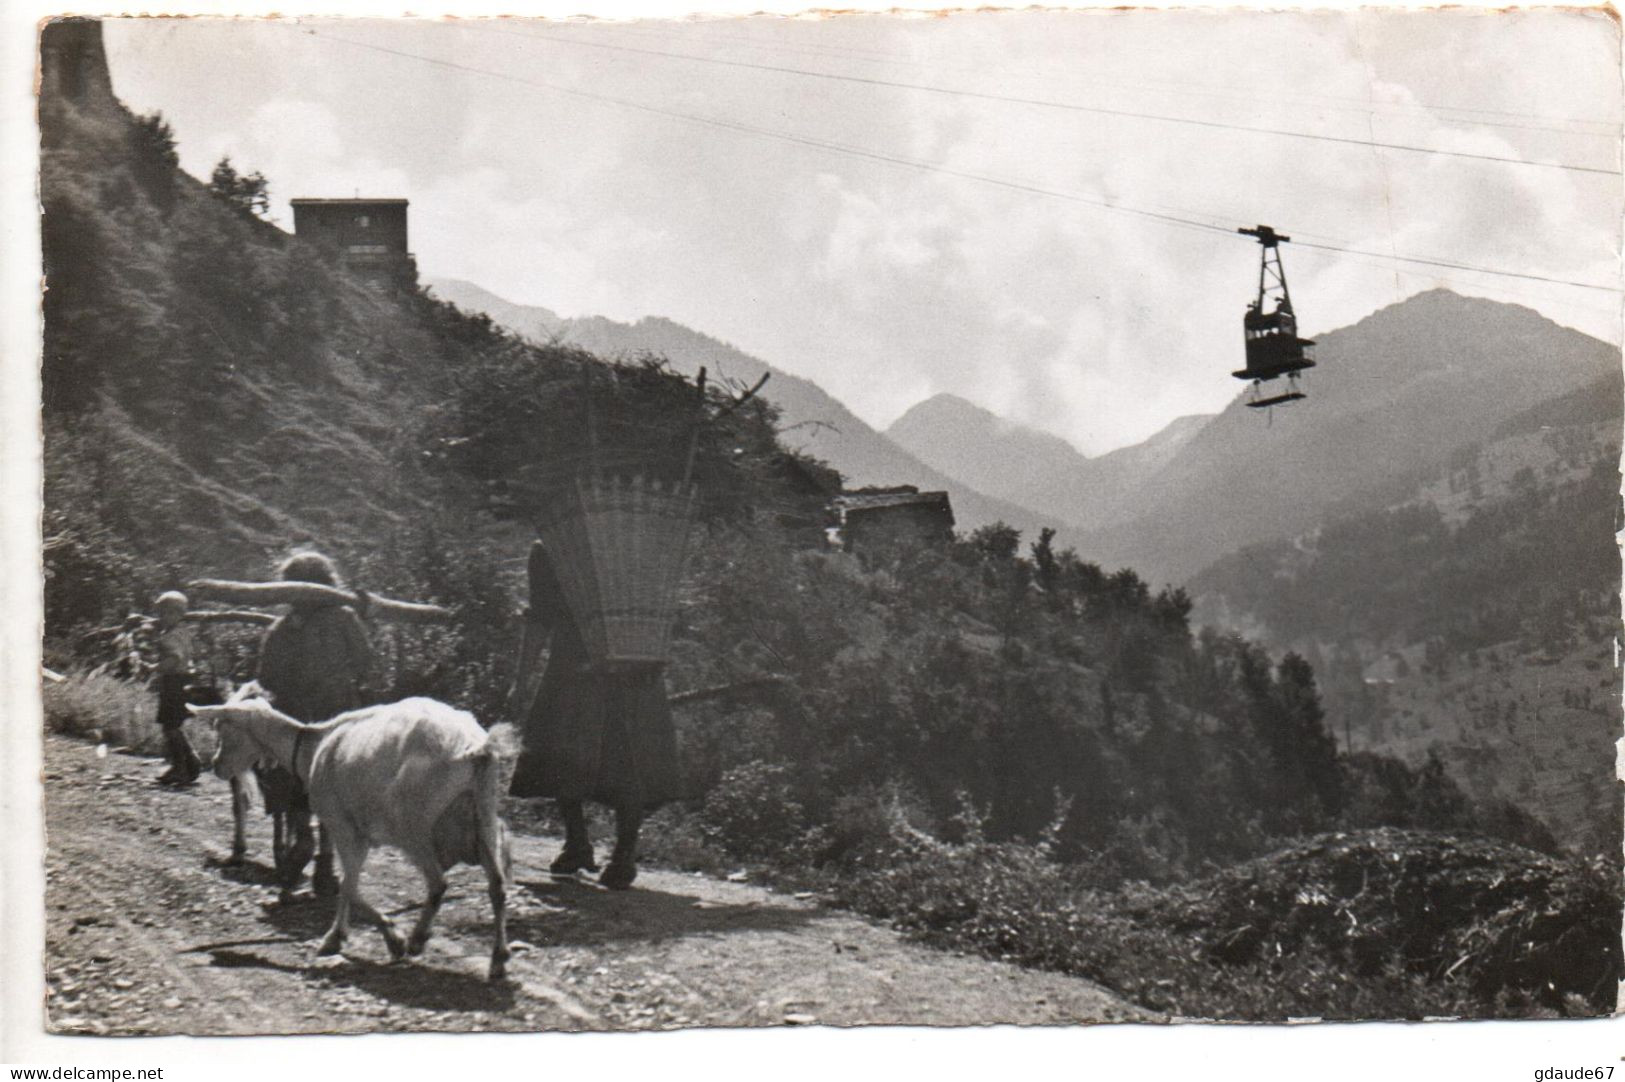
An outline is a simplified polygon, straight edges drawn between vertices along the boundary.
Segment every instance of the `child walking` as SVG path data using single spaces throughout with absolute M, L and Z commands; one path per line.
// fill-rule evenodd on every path
M 194 646 L 192 631 L 184 622 L 189 600 L 181 593 L 169 590 L 156 599 L 158 664 L 156 673 L 158 693 L 157 721 L 164 734 L 169 767 L 157 780 L 157 784 L 174 787 L 186 787 L 195 784 L 201 771 L 201 762 L 182 728 L 189 715 L 185 707 L 188 684 L 192 679 Z

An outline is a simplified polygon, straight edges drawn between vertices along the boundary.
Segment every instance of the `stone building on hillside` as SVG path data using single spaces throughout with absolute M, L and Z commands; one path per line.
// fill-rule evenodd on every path
M 100 20 L 80 17 L 52 18 L 42 27 L 39 40 L 41 81 L 40 96 L 42 103 L 115 104 L 104 46 Z
M 403 198 L 295 198 L 290 201 L 294 216 L 294 232 L 297 237 L 336 252 L 342 265 L 352 273 L 375 282 L 399 281 L 404 277 L 415 281 L 415 268 L 408 246 L 407 217 L 408 200 Z
M 952 540 L 955 521 L 948 494 L 942 491 L 920 492 L 915 486 L 897 486 L 888 488 L 873 488 L 844 493 L 833 503 L 840 517 L 840 532 L 844 547 L 850 551 L 881 544 L 909 543 L 944 544 Z

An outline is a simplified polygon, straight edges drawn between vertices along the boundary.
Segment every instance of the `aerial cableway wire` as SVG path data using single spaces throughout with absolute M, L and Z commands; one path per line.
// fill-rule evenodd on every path
M 1382 262 L 1366 259 L 1343 250 L 1321 250 L 1317 249 L 1301 255 L 1333 262 L 1339 265 L 1359 265 L 1410 279 L 1434 283 L 1443 283 L 1473 289 L 1491 288 L 1499 295 L 1524 298 L 1541 303 L 1561 306 L 1570 310 L 1617 316 L 1621 309 L 1617 303 L 1604 306 L 1585 303 L 1572 295 L 1558 296 L 1550 292 L 1518 287 L 1504 282 L 1495 282 L 1492 287 L 1481 281 L 1447 275 L 1426 267 L 1412 269 L 1396 264 L 1392 256 L 1384 254 Z M 1299 237 L 1303 234 L 1293 234 L 1293 247 L 1304 247 Z M 1396 292 L 1396 301 L 1404 295 Z
M 1415 102 L 1412 110 L 1400 103 L 1384 103 L 1365 98 L 1293 90 L 1293 97 L 1324 102 L 1330 107 L 1400 119 L 1432 119 L 1446 123 L 1523 129 L 1586 137 L 1617 138 L 1621 130 L 1620 121 L 1585 117 L 1570 117 L 1422 101 Z M 830 58 L 880 64 L 937 68 L 945 65 L 876 50 L 772 43 L 746 35 L 724 35 L 706 32 L 706 41 L 717 39 L 735 42 L 758 51 L 801 52 Z M 1257 102 L 1261 98 L 1276 101 L 1281 91 L 1265 87 L 1221 87 L 1160 79 L 1137 83 L 1089 80 L 1093 85 Z M 683 35 L 654 30 L 638 24 L 616 25 L 615 33 L 635 33 L 664 40 L 682 40 Z M 1526 124 L 1484 119 L 1455 119 L 1436 115 L 1443 112 L 1512 117 L 1538 122 Z M 1017 73 L 1002 68 L 1003 73 L 1026 79 L 1076 78 L 1051 70 L 1028 70 Z M 985 75 L 1002 71 L 982 65 L 949 64 L 945 66 Z M 1565 124 L 1599 126 L 1608 130 L 1593 133 L 1555 126 Z M 601 29 L 568 24 L 567 29 Z M 471 23 L 468 28 L 486 29 Z
M 1047 196 L 1158 221 L 1174 226 L 1228 235 L 1233 231 L 1226 226 L 1139 208 L 1035 184 L 991 176 L 825 140 L 712 117 L 706 117 L 552 83 L 363 42 L 305 28 L 304 34 L 361 48 L 420 61 L 439 66 L 532 86 L 564 94 L 709 126 L 778 140 L 853 157 L 971 180 L 1016 191 Z
M 584 40 L 552 34 L 521 34 L 497 28 L 473 27 L 545 44 L 559 44 L 679 59 L 687 61 L 894 89 L 900 89 L 995 102 L 1248 133 L 1497 163 L 1611 176 L 1621 176 L 1620 170 L 1561 162 L 1551 162 L 1364 139 L 1184 117 L 1037 98 L 951 88 L 897 80 L 815 71 L 807 69 Z
M 335 35 L 305 27 L 296 27 L 307 36 L 449 69 L 506 81 L 651 114 L 826 151 L 850 157 L 968 180 L 1014 191 L 1045 196 L 1146 219 L 1174 227 L 1234 237 L 1234 228 L 1175 214 L 1154 211 L 1027 182 L 991 176 L 825 140 L 713 117 L 701 116 L 495 70 L 469 65 Z M 1617 294 L 1625 291 L 1617 286 L 1525 273 L 1453 261 L 1394 254 L 1304 241 L 1294 243 L 1300 247 L 1372 258 L 1389 263 L 1396 261 L 1548 283 Z

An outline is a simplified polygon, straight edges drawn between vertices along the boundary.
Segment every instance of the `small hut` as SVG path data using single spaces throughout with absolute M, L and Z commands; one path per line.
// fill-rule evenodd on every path
M 944 491 L 922 492 L 913 486 L 897 486 L 886 488 L 870 488 L 844 493 L 833 504 L 839 514 L 843 544 L 848 551 L 895 543 L 946 544 L 952 540 L 955 521 L 948 494 Z

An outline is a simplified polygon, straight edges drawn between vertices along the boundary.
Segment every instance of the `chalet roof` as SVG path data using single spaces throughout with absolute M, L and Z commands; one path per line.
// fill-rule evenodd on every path
M 303 205 L 342 205 L 353 206 L 374 205 L 408 205 L 409 200 L 405 198 L 358 198 L 296 198 L 290 199 L 290 205 L 298 206 Z
M 878 492 L 845 493 L 835 499 L 835 505 L 847 513 L 911 506 L 922 506 L 952 512 L 948 492 L 889 491 L 891 492 Z

